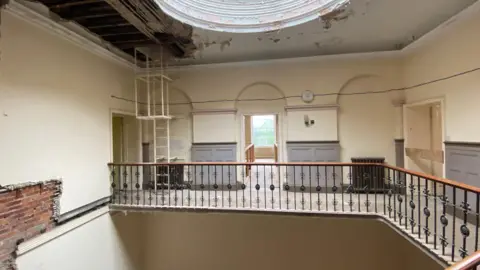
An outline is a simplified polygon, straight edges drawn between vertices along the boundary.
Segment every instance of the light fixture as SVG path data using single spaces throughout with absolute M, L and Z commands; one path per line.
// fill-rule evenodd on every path
M 350 0 L 154 0 L 165 13 L 182 22 L 196 27 L 224 32 L 247 33 L 273 31 L 292 26 L 298 25 L 318 18 L 349 4 Z

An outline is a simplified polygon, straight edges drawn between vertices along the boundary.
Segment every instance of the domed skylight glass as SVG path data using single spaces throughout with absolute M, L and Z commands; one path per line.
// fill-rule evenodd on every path
M 350 0 L 155 0 L 156 2 L 165 13 L 178 20 L 196 27 L 217 31 L 243 33 L 274 31 L 279 29 L 304 23 L 316 19 L 348 4 Z

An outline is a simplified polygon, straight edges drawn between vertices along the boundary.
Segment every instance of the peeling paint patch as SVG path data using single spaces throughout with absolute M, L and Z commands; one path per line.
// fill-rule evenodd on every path
M 337 21 L 343 21 L 349 19 L 347 18 L 351 16 L 354 14 L 353 10 L 348 8 L 349 7 L 349 3 L 347 3 L 341 7 L 338 8 L 329 13 L 323 14 L 319 14 L 320 21 L 324 23 L 324 29 L 330 29 L 332 25 L 332 22 Z

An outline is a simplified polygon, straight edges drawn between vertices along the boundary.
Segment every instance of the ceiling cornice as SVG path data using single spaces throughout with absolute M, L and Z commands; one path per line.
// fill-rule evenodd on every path
M 10 0 L 4 7 L 5 11 L 10 14 L 25 21 L 43 29 L 56 36 L 75 44 L 75 45 L 107 60 L 124 67 L 133 68 L 133 58 L 127 54 L 108 43 L 99 39 L 95 34 L 87 32 L 84 28 L 71 22 L 65 23 L 61 23 L 52 19 L 49 15 L 44 14 L 40 11 L 24 4 L 13 0 Z M 100 41 L 97 42 L 93 41 L 96 39 Z M 80 34 L 81 30 L 85 33 Z

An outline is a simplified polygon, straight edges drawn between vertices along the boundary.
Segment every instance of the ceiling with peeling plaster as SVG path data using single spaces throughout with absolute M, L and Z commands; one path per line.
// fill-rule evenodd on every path
M 273 59 L 322 55 L 399 50 L 411 43 L 475 2 L 475 0 L 352 0 L 344 12 L 332 12 L 315 20 L 302 24 L 278 30 L 261 33 L 230 33 L 207 30 L 194 26 L 193 39 L 198 49 L 192 58 L 180 59 L 176 61 L 175 65 L 202 64 Z
M 272 31 L 301 24 L 316 19 L 320 16 L 329 14 L 340 9 L 348 4 L 350 0 L 307 0 L 303 1 L 293 0 L 154 0 L 165 13 L 178 20 L 196 27 L 222 32 L 247 33 Z

